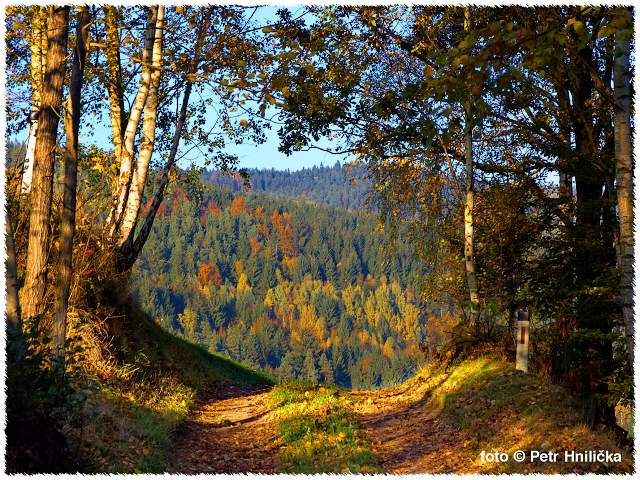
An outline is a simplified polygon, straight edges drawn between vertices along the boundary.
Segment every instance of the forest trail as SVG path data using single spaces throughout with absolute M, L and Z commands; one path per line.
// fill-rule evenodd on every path
M 356 402 L 354 406 L 358 420 L 371 444 L 372 451 L 378 459 L 383 470 L 390 474 L 466 472 L 471 470 L 470 460 L 455 454 L 457 444 L 462 442 L 461 430 L 441 417 L 442 409 L 431 404 L 428 394 L 414 385 L 401 385 L 397 387 L 375 391 L 351 392 Z
M 187 474 L 208 473 L 278 473 L 278 439 L 273 426 L 266 415 L 269 411 L 265 405 L 265 399 L 270 389 L 225 385 L 213 387 L 203 395 L 188 419 L 183 423 L 175 434 L 173 451 L 170 463 L 170 472 Z
M 629 473 L 633 468 L 633 457 L 627 448 L 617 444 L 611 432 L 588 428 L 583 422 L 578 406 L 562 387 L 542 382 L 537 377 L 515 371 L 510 363 L 492 358 L 478 358 L 463 362 L 447 371 L 425 369 L 403 384 L 379 390 L 358 391 L 301 383 L 282 384 L 275 387 L 245 387 L 225 385 L 209 390 L 175 434 L 170 462 L 170 471 L 188 474 L 203 473 L 250 473 L 381 472 L 395 474 L 420 473 Z M 611 452 L 622 452 L 622 461 L 617 464 L 596 463 L 483 462 L 480 451 L 506 451 L 510 449 L 563 452 L 604 449 Z
M 351 392 L 354 413 L 383 472 L 395 474 L 420 473 L 620 473 L 633 471 L 633 456 L 629 449 L 619 444 L 613 433 L 604 429 L 590 429 L 584 424 L 579 405 L 562 387 L 544 382 L 535 376 L 516 371 L 510 362 L 486 357 L 466 360 L 448 370 L 425 370 L 403 384 L 383 390 Z M 604 449 L 610 452 L 621 452 L 621 463 L 591 462 L 581 463 L 561 462 L 483 462 L 480 451 L 513 451 L 517 449 L 560 452 Z

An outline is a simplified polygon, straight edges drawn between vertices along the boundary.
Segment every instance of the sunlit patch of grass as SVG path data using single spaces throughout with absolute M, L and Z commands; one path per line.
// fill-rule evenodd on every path
M 186 417 L 195 397 L 195 391 L 175 378 L 167 377 L 133 383 L 126 387 L 122 385 L 104 386 L 89 395 L 85 408 L 85 415 L 89 420 L 80 433 L 80 453 L 92 460 L 95 471 L 114 473 L 160 473 L 166 469 L 166 454 L 170 445 L 171 434 L 176 425 Z
M 604 473 L 630 471 L 634 462 L 630 453 L 623 453 L 623 463 L 618 465 L 558 463 L 517 463 L 512 460 L 512 454 L 517 450 L 529 451 L 534 450 L 554 452 L 596 450 L 621 451 L 611 432 L 591 430 L 585 425 L 580 415 L 580 404 L 560 386 L 544 382 L 537 376 L 516 371 L 512 365 L 504 361 L 487 357 L 483 357 L 465 361 L 453 368 L 445 381 L 432 391 L 432 401 L 441 404 L 443 417 L 460 429 L 465 440 L 460 452 L 474 462 L 480 471 L 496 473 L 518 473 L 539 472 L 548 473 L 593 472 Z M 482 450 L 509 452 L 510 462 L 479 464 L 479 455 Z
M 321 472 L 334 473 L 373 473 L 381 471 L 373 454 L 352 413 L 349 396 L 344 392 L 333 386 L 318 386 L 303 382 L 293 382 L 275 387 L 269 396 L 269 402 L 274 410 L 270 413 L 277 422 L 277 429 L 283 445 L 281 459 L 284 471 L 290 473 L 317 473 Z

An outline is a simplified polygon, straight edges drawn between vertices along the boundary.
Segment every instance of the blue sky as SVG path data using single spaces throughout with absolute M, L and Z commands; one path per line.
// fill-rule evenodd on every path
M 327 165 L 334 165 L 336 161 L 345 159 L 343 155 L 333 155 L 320 150 L 314 150 L 302 152 L 295 152 L 288 156 L 278 151 L 278 145 L 279 141 L 276 128 L 266 131 L 267 141 L 259 146 L 247 141 L 239 146 L 229 141 L 225 151 L 238 156 L 238 168 L 260 168 L 284 170 L 298 170 L 322 164 Z M 106 149 L 112 149 L 111 136 L 107 111 L 107 98 L 102 112 L 93 132 L 81 128 L 80 137 L 81 144 L 96 144 Z M 265 25 L 273 22 L 276 18 L 276 10 L 283 7 L 273 6 L 259 7 L 252 19 L 260 25 Z M 26 129 L 15 137 L 15 141 L 26 141 L 27 132 Z M 321 140 L 319 145 L 326 149 L 334 146 L 327 140 Z M 191 159 L 198 164 L 204 163 L 204 157 L 196 158 L 190 154 Z M 299 12 L 301 7 L 289 7 L 296 16 Z M 188 163 L 184 161 L 178 163 L 183 167 L 187 167 Z M 181 142 L 181 149 L 190 147 Z M 157 151 L 153 157 L 158 158 Z
M 239 156 L 239 167 L 246 168 L 273 168 L 279 170 L 298 170 L 322 164 L 326 165 L 333 165 L 338 160 L 342 161 L 343 155 L 334 155 L 318 150 L 314 150 L 303 152 L 296 152 L 289 156 L 282 153 L 278 152 L 278 140 L 276 131 L 268 132 L 268 138 L 267 142 L 261 145 L 257 146 L 250 144 L 244 144 L 237 146 L 230 147 L 228 151 Z M 329 145 L 324 142 L 324 146 Z

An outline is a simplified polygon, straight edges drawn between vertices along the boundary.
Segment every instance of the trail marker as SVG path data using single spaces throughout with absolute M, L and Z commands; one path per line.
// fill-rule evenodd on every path
M 518 312 L 517 331 L 516 340 L 517 340 L 516 359 L 516 369 L 528 373 L 528 354 L 529 332 L 529 313 L 520 309 Z

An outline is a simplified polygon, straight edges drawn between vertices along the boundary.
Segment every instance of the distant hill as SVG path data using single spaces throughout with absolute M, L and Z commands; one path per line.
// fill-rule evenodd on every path
M 354 388 L 369 388 L 394 385 L 411 376 L 423 355 L 419 347 L 426 337 L 427 307 L 419 298 L 420 280 L 425 275 L 425 265 L 413 255 L 413 248 L 406 242 L 397 242 L 391 232 L 380 227 L 376 215 L 260 193 L 236 193 L 209 185 L 199 196 L 191 196 L 179 188 L 163 203 L 141 257 L 132 270 L 130 288 L 142 310 L 168 330 L 202 346 L 212 352 L 222 353 L 279 377 L 318 380 Z M 398 234 L 401 238 L 406 232 L 401 228 Z
M 252 191 L 258 193 L 264 193 L 298 199 L 306 199 L 314 202 L 351 210 L 363 209 L 374 210 L 367 201 L 371 187 L 371 182 L 367 177 L 366 171 L 361 167 L 346 167 L 337 162 L 334 166 L 316 166 L 297 171 L 266 169 L 248 169 Z M 243 179 L 238 175 L 233 176 L 225 175 L 217 171 L 206 171 L 203 175 L 203 181 L 230 188 L 234 193 L 245 189 Z

